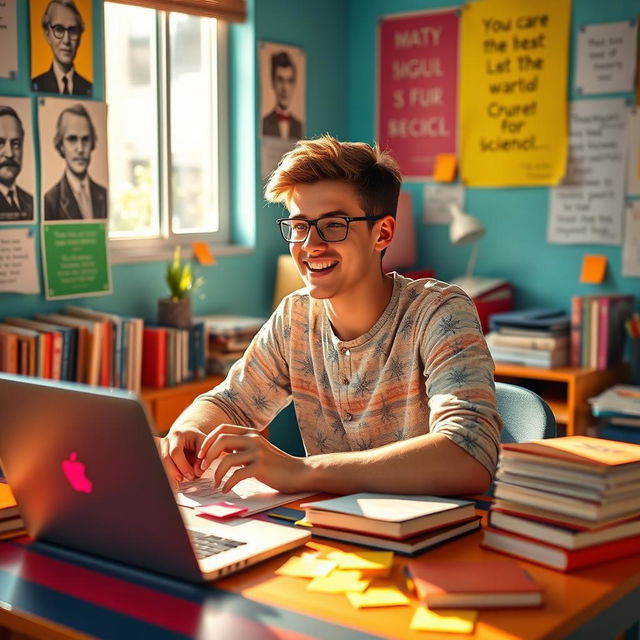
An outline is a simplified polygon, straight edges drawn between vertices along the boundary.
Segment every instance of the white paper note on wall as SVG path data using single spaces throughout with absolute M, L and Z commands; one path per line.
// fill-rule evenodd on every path
M 569 159 L 565 179 L 562 185 L 550 189 L 549 214 L 547 238 L 549 242 L 564 244 L 592 244 L 615 245 L 621 243 L 626 169 L 627 130 L 628 110 L 623 99 L 585 100 L 571 102 Z
M 0 78 L 5 78 L 16 79 L 18 72 L 18 46 L 17 35 L 18 31 L 17 22 L 17 0 L 0 0 Z
M 424 186 L 423 199 L 423 220 L 425 224 L 450 224 L 451 220 L 451 216 L 449 208 L 450 204 L 456 204 L 462 211 L 464 208 L 463 204 L 464 198 L 464 189 L 463 185 L 450 185 L 428 184 Z
M 9 292 L 31 294 L 38 294 L 40 290 L 36 259 L 35 240 L 36 230 L 32 228 L 3 228 L 0 232 L 0 292 Z
M 576 73 L 575 86 L 577 94 L 591 94 L 633 91 L 634 75 L 636 61 L 637 19 L 628 21 L 584 26 L 578 31 L 576 58 Z
M 628 202 L 626 210 L 624 239 L 622 253 L 622 276 L 640 277 L 640 201 Z
M 628 135 L 628 164 L 627 187 L 627 195 L 640 196 L 640 108 L 636 107 L 631 110 L 629 118 Z

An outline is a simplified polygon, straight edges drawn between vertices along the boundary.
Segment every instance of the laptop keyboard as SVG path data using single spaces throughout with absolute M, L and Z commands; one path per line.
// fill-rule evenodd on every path
M 242 546 L 247 543 L 239 541 L 191 530 L 189 532 L 194 546 L 197 558 L 200 559 L 206 558 L 228 550 Z

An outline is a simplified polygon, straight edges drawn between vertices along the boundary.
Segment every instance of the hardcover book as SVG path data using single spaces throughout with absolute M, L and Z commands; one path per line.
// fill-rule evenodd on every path
M 543 603 L 543 589 L 516 561 L 431 561 L 426 558 L 408 561 L 407 576 L 413 584 L 418 597 L 428 608 L 451 608 L 464 609 L 539 606 Z

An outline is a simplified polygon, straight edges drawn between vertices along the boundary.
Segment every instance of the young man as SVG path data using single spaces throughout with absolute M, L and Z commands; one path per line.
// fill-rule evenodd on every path
M 449 495 L 478 493 L 486 490 L 496 465 L 501 424 L 495 406 L 494 369 L 472 302 L 460 289 L 435 280 L 415 280 L 381 272 L 381 256 L 394 236 L 396 207 L 401 181 L 398 165 L 385 153 L 361 143 L 341 143 L 328 136 L 315 140 L 302 140 L 284 158 L 266 186 L 266 199 L 286 204 L 290 217 L 277 221 L 307 288 L 286 296 L 223 383 L 195 400 L 182 414 L 159 445 L 171 479 L 195 478 L 219 458 L 215 479 L 218 484 L 230 468 L 237 467 L 223 487 L 228 490 L 245 477 L 254 477 L 283 492 L 316 491 L 347 493 L 362 491 Z M 292 457 L 268 442 L 259 432 L 292 398 L 307 457 Z

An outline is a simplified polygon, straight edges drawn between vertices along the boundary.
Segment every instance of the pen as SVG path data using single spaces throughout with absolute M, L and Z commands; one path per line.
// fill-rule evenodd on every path
M 295 522 L 299 520 L 300 519 L 299 517 L 295 517 L 288 515 L 275 512 L 269 512 L 267 515 L 272 518 L 276 519 L 287 520 L 285 521 Z

